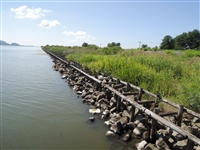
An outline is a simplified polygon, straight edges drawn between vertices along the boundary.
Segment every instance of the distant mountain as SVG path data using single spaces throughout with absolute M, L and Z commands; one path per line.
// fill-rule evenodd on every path
M 12 43 L 9 45 L 16 46 L 21 46 L 17 43 Z
M 11 45 L 9 44 L 4 41 L 1 41 L 0 39 L 0 45 Z
M 6 45 L 17 46 L 21 46 L 17 43 L 12 43 L 10 44 L 4 41 L 0 40 L 0 45 Z

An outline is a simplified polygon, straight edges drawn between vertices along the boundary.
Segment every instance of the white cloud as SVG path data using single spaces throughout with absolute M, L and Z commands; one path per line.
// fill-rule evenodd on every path
M 11 8 L 10 11 L 14 13 L 15 13 L 15 17 L 19 19 L 25 19 L 23 18 L 33 19 L 37 19 L 45 16 L 44 12 L 45 13 L 51 12 L 51 10 L 43 10 L 40 8 L 29 8 L 25 5 L 23 6 L 21 6 L 17 8 Z
M 70 35 L 68 36 L 72 35 L 76 36 L 76 33 L 75 33 L 71 31 L 64 31 L 63 33 L 66 35 Z
M 60 25 L 60 23 L 56 20 L 51 20 L 53 21 L 49 20 L 42 20 L 40 24 L 38 26 L 46 28 L 54 27 L 58 25 Z
M 70 36 L 75 36 L 75 40 L 71 40 L 74 41 L 81 40 L 87 42 L 85 41 L 89 41 L 97 39 L 97 38 L 87 34 L 86 32 L 82 31 L 73 32 L 71 31 L 64 31 L 63 34 Z

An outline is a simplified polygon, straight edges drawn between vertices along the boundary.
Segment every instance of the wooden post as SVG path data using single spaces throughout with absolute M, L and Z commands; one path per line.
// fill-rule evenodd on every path
M 159 104 L 160 95 L 158 94 L 157 93 L 154 105 L 154 108 L 157 108 Z
M 116 84 L 120 84 L 120 80 L 118 79 L 117 78 Z
M 190 150 L 194 148 L 194 144 L 195 144 L 192 140 L 188 139 L 187 146 L 186 150 Z M 196 127 L 192 127 L 191 130 L 191 134 L 195 135 L 196 136 L 198 132 L 198 128 Z
M 139 93 L 138 100 L 141 101 L 143 92 L 143 88 L 140 88 Z
M 138 101 L 138 97 L 134 95 L 134 101 L 137 102 Z
M 118 111 L 120 111 L 121 99 L 121 97 L 117 96 L 117 106 L 116 107 Z
M 179 105 L 178 115 L 177 116 L 177 120 L 176 124 L 179 126 L 181 126 L 182 117 L 184 109 L 184 105 L 180 104 L 182 105 Z
M 156 138 L 157 122 L 157 120 L 153 119 L 152 120 L 152 125 L 150 133 L 150 140 L 153 142 L 155 142 Z M 156 114 L 159 114 L 159 108 L 155 108 L 154 111 Z
M 132 122 L 134 120 L 135 108 L 136 107 L 132 106 L 130 112 L 130 118 L 129 122 Z
M 126 88 L 126 92 L 130 91 L 131 88 L 129 83 L 127 83 Z
M 112 96 L 112 92 L 110 90 L 106 89 L 105 91 L 107 100 L 110 101 L 110 100 Z
M 101 83 L 96 82 L 96 89 L 97 91 L 101 91 Z

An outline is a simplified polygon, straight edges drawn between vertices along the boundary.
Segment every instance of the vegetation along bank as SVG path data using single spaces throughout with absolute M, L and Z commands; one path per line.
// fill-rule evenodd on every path
M 164 37 L 159 49 L 158 47 L 150 48 L 143 43 L 142 48 L 134 49 L 122 49 L 119 43 L 111 42 L 113 43 L 108 43 L 107 47 L 102 47 L 102 48 L 92 44 L 84 43 L 80 46 L 57 46 L 53 45 L 51 46 L 47 45 L 41 47 L 44 49 L 54 53 L 65 59 L 69 60 L 73 60 L 82 64 L 82 67 L 87 68 L 93 73 L 96 71 L 100 71 L 106 74 L 130 83 L 141 87 L 153 93 L 158 93 L 163 97 L 165 97 L 177 103 L 182 104 L 186 107 L 191 109 L 197 112 L 200 112 L 200 77 L 200 47 L 198 40 L 200 41 L 199 30 L 193 30 L 192 32 L 184 33 L 174 38 L 166 38 L 167 36 Z M 180 37 L 185 38 L 180 44 Z M 193 39 L 190 37 L 194 34 Z M 169 47 L 172 43 L 173 47 Z M 167 50 L 164 48 L 169 48 Z

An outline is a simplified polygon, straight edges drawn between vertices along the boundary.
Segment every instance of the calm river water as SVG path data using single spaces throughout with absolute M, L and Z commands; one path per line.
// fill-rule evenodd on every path
M 103 123 L 99 115 L 95 115 L 96 119 L 94 123 L 88 123 L 88 118 L 93 115 L 88 113 L 89 106 L 82 103 L 81 99 L 77 95 L 68 85 L 66 81 L 62 79 L 60 73 L 53 70 L 52 66 L 53 64 L 52 59 L 39 47 L 26 47 L 2 46 L 1 49 L 1 99 L 0 104 L 1 126 L 0 149 L 103 149 L 107 150 L 125 149 L 123 150 L 129 149 L 130 145 L 120 141 L 108 139 L 105 134 L 108 129 Z

